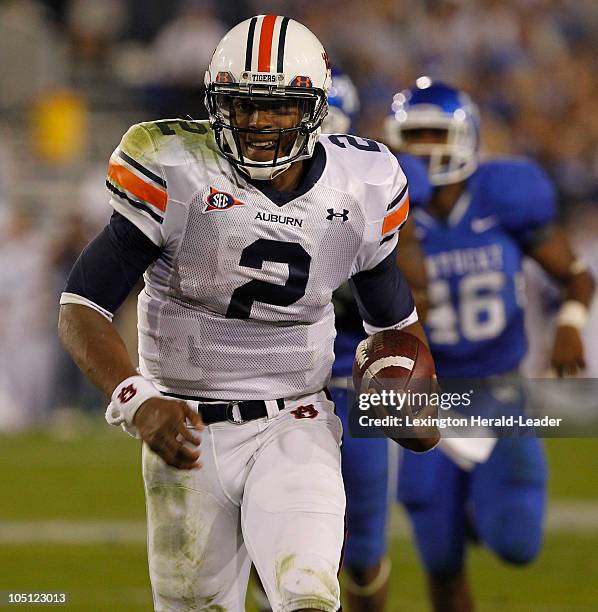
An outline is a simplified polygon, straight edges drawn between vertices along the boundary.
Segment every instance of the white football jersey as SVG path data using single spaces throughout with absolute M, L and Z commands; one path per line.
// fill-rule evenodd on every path
M 145 287 L 138 300 L 140 370 L 162 391 L 220 399 L 270 399 L 292 397 L 318 391 L 327 384 L 333 359 L 334 318 L 331 293 L 355 273 L 373 268 L 394 250 L 409 207 L 405 176 L 388 148 L 376 142 L 347 135 L 322 136 L 308 175 L 315 174 L 313 184 L 287 203 L 278 205 L 224 159 L 218 149 L 208 122 L 163 121 L 135 125 L 127 132 L 111 158 L 107 184 L 112 194 L 111 205 L 163 249 L 161 257 L 145 272 Z

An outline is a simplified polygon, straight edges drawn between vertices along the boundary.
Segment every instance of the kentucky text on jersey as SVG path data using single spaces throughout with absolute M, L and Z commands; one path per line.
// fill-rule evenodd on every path
M 503 250 L 501 244 L 492 244 L 487 246 L 476 247 L 454 250 L 440 253 L 426 257 L 426 268 L 429 279 L 433 279 L 446 276 L 455 275 L 463 275 L 482 272 L 495 271 L 499 271 L 503 269 Z

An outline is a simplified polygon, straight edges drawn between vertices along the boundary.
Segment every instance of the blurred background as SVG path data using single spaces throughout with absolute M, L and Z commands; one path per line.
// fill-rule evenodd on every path
M 579 253 L 598 272 L 598 0 L 218 0 L 0 0 L 0 334 L 0 467 L 4 479 L 0 495 L 0 589 L 66 590 L 72 593 L 71 609 L 149 609 L 151 601 L 145 561 L 142 488 L 138 468 L 139 444 L 100 424 L 104 401 L 83 379 L 59 346 L 55 333 L 59 296 L 76 255 L 111 215 L 104 180 L 108 157 L 130 124 L 163 117 L 206 117 L 203 101 L 203 73 L 218 40 L 233 24 L 256 13 L 281 13 L 301 20 L 319 36 L 334 63 L 352 77 L 359 89 L 363 109 L 356 133 L 379 139 L 393 94 L 424 73 L 466 89 L 482 108 L 482 154 L 522 154 L 534 157 L 547 169 L 557 185 L 562 218 Z M 598 592 L 589 577 L 598 570 L 598 445 L 593 441 L 555 440 L 548 442 L 553 473 L 547 549 L 537 566 L 522 572 L 503 568 L 478 551 L 471 562 L 483 610 L 598 610 Z M 422 578 L 400 516 L 393 525 L 395 566 L 393 610 L 426 610 Z M 136 328 L 133 302 L 120 311 L 116 321 L 134 353 Z M 598 364 L 588 374 L 598 376 Z M 532 363 L 530 374 L 541 371 Z M 545 589 L 550 579 L 553 595 Z

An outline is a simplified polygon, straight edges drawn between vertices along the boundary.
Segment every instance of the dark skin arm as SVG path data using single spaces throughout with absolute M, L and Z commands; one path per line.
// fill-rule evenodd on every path
M 557 228 L 543 241 L 529 250 L 528 254 L 538 262 L 547 273 L 560 282 L 565 291 L 565 300 L 573 300 L 578 301 L 587 307 L 590 303 L 594 293 L 595 286 L 592 276 L 586 271 L 575 273 L 571 271 L 571 265 L 576 260 L 564 231 Z M 551 361 L 551 365 L 556 371 L 559 376 L 574 375 L 585 366 L 583 345 L 580 332 L 574 327 L 563 325 L 558 325 L 555 335 Z
M 398 249 L 397 264 L 401 272 L 408 282 L 412 292 L 417 308 L 419 320 L 423 323 L 425 323 L 429 306 L 427 294 L 427 276 L 424 256 L 420 245 L 416 237 L 415 230 L 415 221 L 410 216 L 401 230 L 400 237 L 400 248 Z
M 128 377 L 138 375 L 123 341 L 111 322 L 93 309 L 77 304 L 65 304 L 60 307 L 58 333 L 64 347 L 87 378 L 109 397 L 118 384 Z M 192 469 L 201 467 L 198 461 L 200 453 L 199 448 L 190 448 L 181 442 L 185 440 L 196 447 L 199 445 L 199 437 L 185 425 L 188 420 L 197 431 L 203 429 L 202 418 L 183 401 L 157 398 L 151 398 L 142 404 L 134 418 L 134 423 L 141 437 L 167 464 L 180 469 Z

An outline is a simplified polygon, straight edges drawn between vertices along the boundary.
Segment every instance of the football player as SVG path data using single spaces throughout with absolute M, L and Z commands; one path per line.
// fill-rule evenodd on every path
M 417 231 L 426 256 L 430 306 L 426 327 L 439 378 L 490 378 L 488 401 L 499 401 L 492 393 L 506 376 L 515 373 L 526 351 L 520 283 L 522 258 L 528 254 L 560 283 L 567 297 L 560 313 L 552 353 L 552 364 L 560 373 L 574 374 L 583 364 L 582 332 L 594 283 L 582 263 L 575 258 L 562 232 L 555 224 L 556 205 L 554 188 L 540 166 L 525 158 L 509 158 L 480 162 L 478 112 L 468 95 L 454 88 L 422 76 L 414 87 L 395 95 L 386 126 L 387 142 L 396 150 L 409 152 L 425 160 L 434 191 L 428 208 L 414 211 Z M 467 535 L 473 533 L 486 547 L 507 562 L 520 565 L 530 563 L 540 551 L 545 500 L 546 468 L 541 444 L 536 437 L 516 438 L 465 440 L 444 438 L 439 448 L 422 457 L 405 452 L 399 471 L 398 497 L 407 509 L 415 534 L 418 548 L 428 575 L 429 593 L 435 610 L 465 612 L 474 608 L 464 567 Z
M 243 610 L 250 563 L 254 564 L 274 610 L 338 610 L 339 604 L 338 572 L 344 535 L 345 498 L 340 468 L 341 425 L 326 390 L 333 358 L 334 318 L 331 293 L 349 278 L 368 333 L 390 328 L 403 329 L 425 341 L 410 292 L 395 263 L 399 229 L 408 215 L 408 195 L 405 177 L 393 155 L 380 143 L 350 136 L 318 137 L 326 111 L 331 68 L 319 40 L 300 23 L 280 15 L 258 15 L 235 26 L 219 43 L 206 73 L 206 102 L 210 121 L 165 120 L 132 126 L 110 159 L 107 182 L 114 212 L 108 225 L 78 258 L 63 294 L 59 325 L 61 339 L 82 370 L 112 399 L 106 417 L 143 439 L 143 472 L 147 502 L 149 567 L 156 610 L 216 609 Z M 139 372 L 134 366 L 110 319 L 142 274 L 145 285 L 138 298 Z M 422 451 L 436 444 L 438 436 L 402 441 Z

